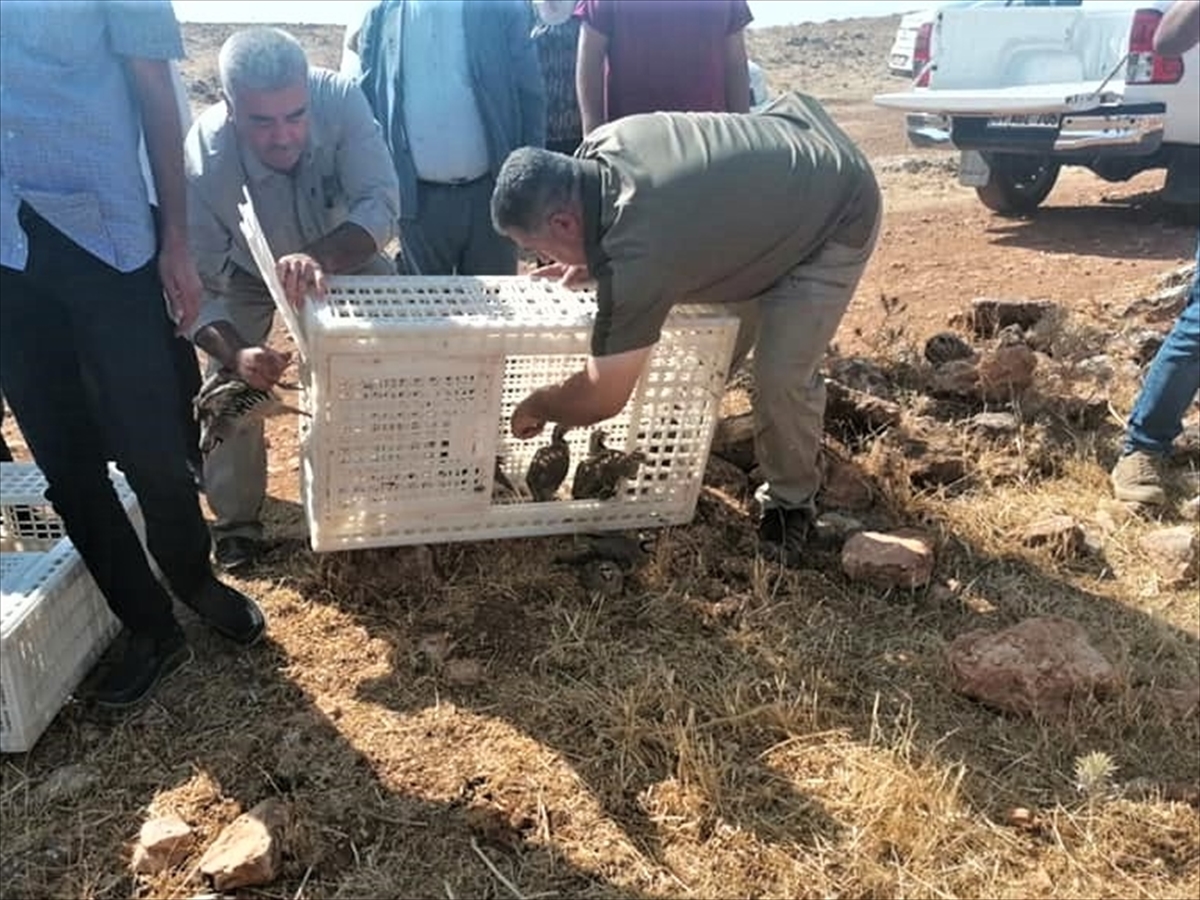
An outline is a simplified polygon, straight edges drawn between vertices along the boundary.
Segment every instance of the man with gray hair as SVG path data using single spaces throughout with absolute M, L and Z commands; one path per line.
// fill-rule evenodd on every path
M 558 261 L 540 272 L 574 285 L 597 281 L 597 309 L 587 366 L 564 382 L 535 390 L 518 405 L 511 419 L 512 434 L 525 440 L 539 434 L 547 421 L 573 427 L 588 426 L 618 414 L 630 398 L 672 306 L 679 303 L 723 304 L 741 320 L 733 368 L 754 348 L 756 455 L 765 480 L 758 494 L 761 516 L 758 531 L 764 552 L 787 564 L 796 565 L 806 540 L 820 483 L 818 465 L 826 391 L 818 367 L 851 299 L 875 244 L 881 207 L 880 192 L 866 158 L 814 99 L 791 93 L 757 113 L 656 113 L 631 116 L 599 127 L 586 138 L 574 157 L 531 148 L 514 151 L 501 169 L 492 200 L 494 226 L 524 248 Z
M 247 186 L 288 300 L 298 306 L 306 296 L 323 294 L 326 274 L 394 274 L 394 265 L 380 253 L 395 233 L 399 202 L 397 180 L 381 131 L 354 79 L 309 64 L 302 48 L 292 35 L 274 28 L 253 28 L 233 34 L 218 53 L 223 100 L 199 115 L 185 143 L 191 244 L 205 292 L 192 339 L 213 359 L 213 367 L 233 372 L 253 387 L 265 389 L 278 382 L 291 357 L 266 346 L 276 310 L 240 229 L 238 205 Z M 204 477 L 208 502 L 217 518 L 213 526 L 217 564 L 230 571 L 252 563 L 262 544 L 261 507 L 266 493 L 266 451 L 260 423 L 219 444 L 206 456 Z

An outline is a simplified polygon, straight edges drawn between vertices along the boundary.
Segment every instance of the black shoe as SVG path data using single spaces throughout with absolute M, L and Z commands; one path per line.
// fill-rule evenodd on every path
M 241 535 L 230 535 L 217 538 L 215 542 L 214 553 L 214 560 L 217 566 L 222 570 L 230 573 L 245 569 L 252 565 L 262 553 L 262 543 L 254 538 Z
M 763 555 L 787 566 L 798 566 L 811 535 L 813 524 L 813 513 L 807 509 L 790 509 L 772 508 L 763 511 L 758 526 L 758 535 Z
M 182 599 L 185 604 L 194 611 L 222 636 L 243 646 L 253 645 L 265 631 L 265 620 L 261 611 L 255 602 L 246 595 L 210 576 L 193 595 Z
M 163 679 L 192 660 L 192 652 L 182 631 L 177 628 L 164 637 L 127 631 L 118 638 L 118 645 L 114 648 L 115 656 L 96 684 L 86 693 L 85 698 L 93 701 L 99 706 L 111 709 L 120 709 L 132 706 L 145 699 Z

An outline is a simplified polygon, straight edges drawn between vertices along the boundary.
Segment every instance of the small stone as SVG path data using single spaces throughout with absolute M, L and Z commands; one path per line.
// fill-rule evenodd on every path
M 1078 523 L 1070 516 L 1060 515 L 1040 520 L 1031 524 L 1025 529 L 1022 540 L 1027 547 L 1048 547 L 1054 556 L 1066 559 L 1079 555 L 1084 545 L 1084 533 Z
M 1200 565 L 1200 548 L 1195 527 L 1190 524 L 1152 531 L 1143 536 L 1139 542 L 1141 547 L 1154 562 L 1163 582 L 1170 587 L 1179 587 L 1193 580 Z
M 156 874 L 177 865 L 186 857 L 194 842 L 195 837 L 191 827 L 178 816 L 173 814 L 149 820 L 144 823 L 140 831 L 138 844 L 135 846 L 130 868 L 137 874 Z
M 898 588 L 913 589 L 926 585 L 931 578 L 934 565 L 933 549 L 925 538 L 909 533 L 860 532 L 851 536 L 844 545 L 841 559 L 843 570 L 852 580 L 866 582 L 884 589 Z
M 958 692 L 996 708 L 1015 713 L 1037 713 L 1048 716 L 1063 715 L 1075 699 L 1094 695 L 1102 696 L 1112 691 L 1117 681 L 1112 665 L 1091 645 L 1085 630 L 1075 621 L 1059 617 L 1035 617 L 998 632 L 976 630 L 961 635 L 950 644 L 947 655 L 953 687 Z
M 1180 514 L 1182 518 L 1195 522 L 1200 520 L 1200 496 L 1196 496 L 1182 504 L 1180 508 Z
M 270 798 L 241 815 L 226 827 L 204 854 L 197 867 L 214 890 L 222 892 L 241 887 L 266 885 L 275 880 L 279 873 L 282 857 L 282 840 L 289 816 L 288 807 L 279 798 Z

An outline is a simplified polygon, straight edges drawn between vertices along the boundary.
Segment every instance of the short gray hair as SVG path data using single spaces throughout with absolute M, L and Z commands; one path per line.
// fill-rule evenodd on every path
M 502 234 L 513 228 L 532 233 L 538 231 L 550 215 L 571 205 L 580 192 L 580 173 L 578 161 L 573 157 L 536 147 L 522 147 L 509 154 L 497 175 L 491 202 L 491 214 L 494 228 Z
M 270 92 L 285 89 L 307 79 L 308 64 L 304 49 L 290 33 L 275 28 L 257 27 L 236 32 L 224 42 L 219 53 L 218 64 L 222 89 L 228 102 L 235 103 L 238 95 L 241 91 Z

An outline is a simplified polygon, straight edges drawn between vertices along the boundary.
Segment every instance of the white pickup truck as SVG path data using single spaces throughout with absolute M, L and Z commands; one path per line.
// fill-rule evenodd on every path
M 982 203 L 999 214 L 1030 213 L 1049 195 L 1062 165 L 1084 166 L 1107 181 L 1123 181 L 1146 169 L 1167 169 L 1163 200 L 1191 208 L 1200 202 L 1200 47 L 1180 57 L 1161 57 L 1152 51 L 1152 36 L 1170 1 L 1083 0 L 1073 4 L 954 8 L 938 10 L 929 41 L 929 57 L 908 91 L 876 95 L 876 105 L 907 111 L 908 137 L 915 146 L 952 146 L 963 152 L 958 180 L 975 188 Z

